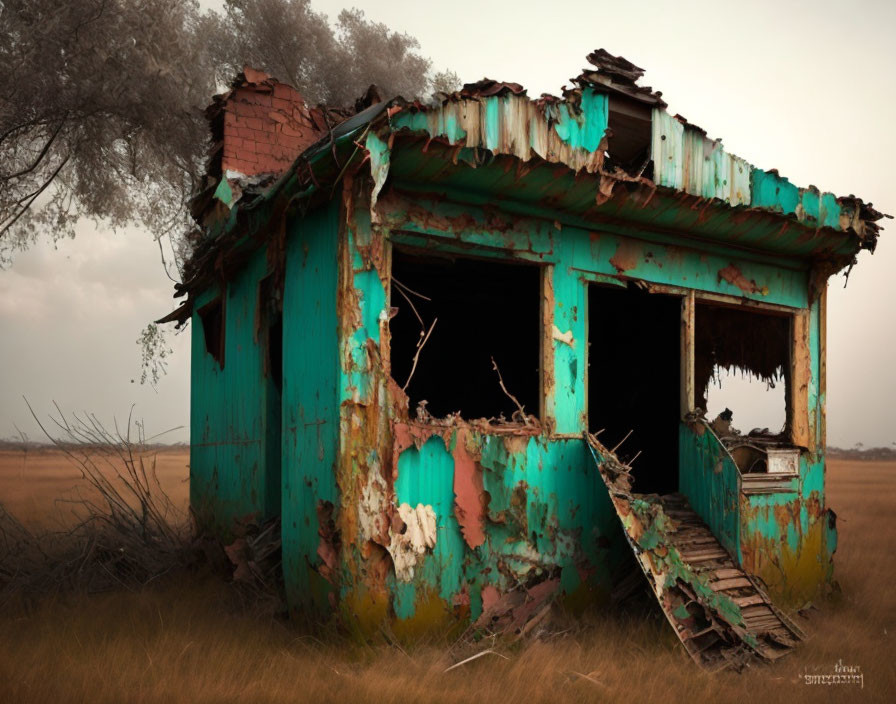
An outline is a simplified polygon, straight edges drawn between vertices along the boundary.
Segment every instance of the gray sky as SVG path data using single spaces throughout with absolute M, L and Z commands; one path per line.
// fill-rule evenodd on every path
M 812 184 L 841 196 L 853 193 L 896 215 L 891 159 L 896 158 L 896 132 L 893 128 L 896 88 L 896 2 L 825 2 L 648 2 L 631 3 L 569 0 L 563 4 L 458 0 L 446 6 L 419 0 L 332 2 L 319 0 L 312 5 L 334 18 L 345 4 L 360 6 L 370 18 L 416 36 L 437 69 L 452 68 L 467 82 L 486 77 L 523 83 L 532 95 L 554 92 L 585 66 L 584 56 L 598 46 L 624 56 L 648 71 L 643 82 L 662 91 L 673 113 L 677 111 L 725 142 L 726 149 L 763 168 L 776 168 L 800 187 Z M 91 411 L 106 421 L 126 417 L 132 403 L 150 434 L 189 423 L 189 341 L 186 334 L 173 339 L 174 357 L 157 391 L 139 384 L 140 356 L 135 340 L 147 322 L 172 309 L 171 290 L 150 235 L 137 231 L 107 232 L 87 225 L 76 240 L 34 247 L 0 277 L 0 436 L 15 435 L 14 424 L 38 437 L 21 396 L 27 395 L 38 412 L 48 414 L 54 399 L 67 410 Z M 887 445 L 896 440 L 896 415 L 890 408 L 896 392 L 891 350 L 896 349 L 896 284 L 890 273 L 896 263 L 896 221 L 892 221 L 874 256 L 863 254 L 845 290 L 842 276 L 832 279 L 829 301 L 828 374 L 828 435 L 831 445 Z M 734 424 L 749 428 L 763 420 L 737 415 Z M 187 429 L 167 435 L 171 440 L 187 440 Z

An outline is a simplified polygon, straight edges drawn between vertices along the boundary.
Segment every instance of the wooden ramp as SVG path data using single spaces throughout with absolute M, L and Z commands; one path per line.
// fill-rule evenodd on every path
M 743 572 L 682 495 L 641 495 L 632 493 L 629 469 L 590 435 L 588 441 L 630 545 L 667 619 L 690 656 L 705 669 L 716 670 L 731 667 L 739 669 L 754 659 L 773 661 L 790 652 L 806 636 L 789 618 L 775 607 L 756 579 Z

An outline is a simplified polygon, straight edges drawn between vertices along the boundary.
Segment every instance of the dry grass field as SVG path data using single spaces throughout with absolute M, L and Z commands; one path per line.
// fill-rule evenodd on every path
M 448 673 L 447 643 L 432 641 L 405 648 L 348 644 L 335 635 L 313 637 L 286 623 L 254 616 L 236 604 L 233 590 L 212 576 L 183 575 L 138 591 L 55 598 L 32 610 L 0 613 L 0 702 L 302 702 L 445 702 L 710 701 L 892 701 L 896 685 L 893 639 L 896 626 L 896 565 L 891 552 L 896 534 L 896 463 L 832 461 L 829 466 L 829 502 L 839 514 L 841 543 L 837 555 L 837 575 L 843 595 L 821 605 L 801 622 L 812 636 L 796 653 L 771 666 L 760 666 L 738 674 L 705 675 L 692 666 L 656 609 L 595 616 L 569 636 L 503 651 L 509 659 L 488 655 Z M 67 520 L 56 500 L 77 485 L 77 473 L 52 452 L 28 454 L 5 453 L 0 459 L 0 500 L 34 526 Z M 186 501 L 186 454 L 161 453 L 157 467 L 164 487 L 181 503 Z M 864 689 L 853 685 L 806 685 L 804 673 L 832 673 L 837 662 L 862 668 Z

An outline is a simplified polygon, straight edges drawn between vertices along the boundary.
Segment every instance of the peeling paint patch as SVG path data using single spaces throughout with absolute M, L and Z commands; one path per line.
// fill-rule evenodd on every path
M 435 512 L 431 506 L 418 504 L 415 508 L 404 502 L 398 508 L 398 513 L 404 525 L 402 532 L 392 532 L 388 549 L 394 564 L 396 577 L 403 582 L 409 582 L 413 580 L 416 567 L 421 564 L 427 551 L 435 548 L 437 536 Z
M 553 329 L 552 336 L 554 340 L 560 342 L 574 348 L 574 341 L 573 332 L 571 329 L 564 333 L 555 325 L 553 325 Z

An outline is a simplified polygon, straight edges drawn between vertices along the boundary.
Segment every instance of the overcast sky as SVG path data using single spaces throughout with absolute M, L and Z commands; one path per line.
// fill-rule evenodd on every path
M 896 150 L 896 41 L 896 3 L 890 2 L 648 2 L 568 1 L 562 4 L 457 0 L 449 5 L 414 0 L 354 1 L 371 18 L 416 36 L 437 69 L 452 68 L 467 82 L 486 77 L 522 83 L 532 96 L 554 92 L 585 66 L 584 55 L 601 46 L 647 69 L 644 83 L 662 91 L 672 113 L 678 112 L 724 141 L 727 149 L 762 168 L 775 168 L 801 187 L 812 184 L 839 195 L 856 194 L 885 212 L 896 213 L 893 179 Z M 146 323 L 172 309 L 171 284 L 160 265 L 158 250 L 148 234 L 134 230 L 113 233 L 87 225 L 76 240 L 34 247 L 0 276 L 0 436 L 13 436 L 17 425 L 35 438 L 39 436 L 21 397 L 26 395 L 40 414 L 47 415 L 54 399 L 67 410 L 90 411 L 106 421 L 126 417 L 132 404 L 150 434 L 180 426 L 168 439 L 188 440 L 189 398 L 189 335 L 173 338 L 174 357 L 157 390 L 139 384 L 140 352 L 135 340 Z M 832 445 L 887 445 L 896 440 L 896 378 L 892 363 L 896 340 L 896 284 L 890 272 L 896 267 L 896 220 L 891 222 L 874 257 L 863 254 L 845 290 L 842 276 L 832 279 L 829 301 L 828 392 L 828 438 Z M 318 1 L 312 4 L 334 18 L 347 3 Z M 763 420 L 736 414 L 745 428 Z

